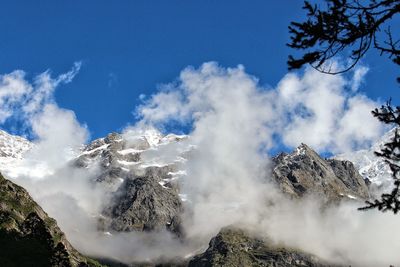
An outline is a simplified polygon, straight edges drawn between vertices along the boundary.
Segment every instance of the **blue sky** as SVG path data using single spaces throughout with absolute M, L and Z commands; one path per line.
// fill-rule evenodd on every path
M 172 82 L 186 66 L 191 65 L 197 67 L 206 61 L 216 61 L 225 67 L 232 67 L 243 63 L 247 72 L 259 78 L 262 85 L 273 86 L 287 73 L 287 55 L 294 52 L 285 46 L 289 39 L 287 27 L 291 21 L 303 19 L 302 1 L 294 0 L 270 1 L 86 1 L 1 1 L 0 32 L 0 73 L 8 73 L 18 69 L 25 70 L 30 78 L 50 68 L 55 75 L 68 71 L 75 61 L 82 61 L 82 68 L 72 82 L 61 86 L 56 93 L 57 102 L 62 107 L 73 110 L 80 121 L 88 125 L 92 138 L 100 137 L 112 131 L 119 131 L 128 123 L 133 122 L 135 118 L 132 112 L 140 102 L 139 94 L 149 95 L 155 92 L 159 84 Z M 372 99 L 384 99 L 393 98 L 394 103 L 398 103 L 399 87 L 395 80 L 399 74 L 396 66 L 383 57 L 379 57 L 376 53 L 370 53 L 362 62 L 371 69 L 362 90 Z

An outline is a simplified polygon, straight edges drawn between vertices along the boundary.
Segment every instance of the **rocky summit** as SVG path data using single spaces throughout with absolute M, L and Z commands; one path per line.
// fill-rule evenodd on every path
M 363 200 L 368 199 L 369 193 L 367 183 L 358 172 L 350 161 L 331 159 L 323 159 L 314 151 L 305 144 L 302 144 L 290 154 L 282 153 L 273 158 L 273 167 L 272 174 L 275 181 L 283 192 L 294 197 L 301 197 L 308 194 L 316 194 L 328 200 L 338 200 L 342 198 L 355 199 L 359 199 Z

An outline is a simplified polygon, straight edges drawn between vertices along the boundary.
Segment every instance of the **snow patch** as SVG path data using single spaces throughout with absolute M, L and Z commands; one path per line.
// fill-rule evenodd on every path
M 98 147 L 91 150 L 85 151 L 82 152 L 81 155 L 85 155 L 92 154 L 94 152 L 101 150 L 107 149 L 110 144 L 105 144 L 103 145 Z
M 117 160 L 118 163 L 122 165 L 136 165 L 139 163 L 137 162 L 132 162 L 121 160 Z
M 129 149 L 126 149 L 118 151 L 116 152 L 122 155 L 133 154 L 140 153 L 144 151 L 145 150 L 141 150 L 132 148 L 127 148 Z
M 188 199 L 187 194 L 179 194 L 179 196 L 182 202 L 186 202 Z

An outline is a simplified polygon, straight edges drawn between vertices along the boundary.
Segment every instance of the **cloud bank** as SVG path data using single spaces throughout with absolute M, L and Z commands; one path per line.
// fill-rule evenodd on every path
M 5 121 L 12 117 L 17 107 L 24 107 L 19 115 L 36 137 L 34 149 L 29 153 L 24 164 L 28 166 L 46 165 L 50 171 L 40 178 L 28 174 L 15 180 L 26 188 L 50 215 L 56 218 L 74 246 L 85 253 L 125 261 L 156 259 L 161 255 L 170 258 L 187 255 L 207 245 L 209 239 L 225 226 L 235 224 L 257 231 L 263 237 L 267 236 L 275 242 L 301 248 L 328 260 L 363 266 L 387 265 L 396 263 L 400 234 L 390 230 L 400 222 L 400 217 L 373 212 L 367 213 L 357 212 L 354 205 L 346 204 L 321 211 L 318 200 L 289 201 L 270 183 L 268 152 L 282 144 L 291 149 L 303 142 L 320 152 L 340 153 L 367 147 L 383 134 L 384 128 L 369 112 L 379 104 L 359 92 L 366 69 L 356 69 L 352 77 L 324 75 L 307 68 L 302 74 L 291 73 L 284 76 L 275 88 L 262 86 L 256 77 L 246 73 L 244 67 L 224 68 L 213 62 L 202 64 L 198 69 L 190 67 L 183 70 L 175 82 L 165 85 L 136 109 L 139 120 L 125 132 L 146 127 L 167 128 L 171 124 L 190 129 L 190 143 L 196 147 L 183 167 L 187 174 L 181 185 L 182 192 L 188 196 L 183 217 L 183 223 L 187 236 L 185 241 L 174 239 L 169 233 L 121 233 L 110 237 L 98 232 L 96 218 L 109 197 L 107 191 L 91 182 L 96 175 L 96 170 L 79 170 L 68 164 L 74 149 L 88 139 L 87 127 L 78 122 L 73 112 L 58 107 L 52 94 L 59 84 L 70 82 L 79 70 L 80 64 L 75 64 L 71 71 L 54 78 L 46 71 L 31 82 L 27 81 L 20 70 L 0 77 L 0 90 L 1 118 Z M 377 244 L 386 244 L 377 250 Z M 170 156 L 171 151 L 165 151 L 166 156 Z M 67 153 L 61 152 L 69 147 Z
M 371 110 L 380 105 L 357 91 L 366 72 L 365 66 L 355 70 L 353 77 L 348 79 L 338 75 L 334 76 L 322 74 L 310 69 L 306 69 L 303 75 L 291 73 L 284 76 L 275 89 L 266 88 L 260 85 L 255 77 L 246 73 L 244 67 L 240 65 L 236 68 L 221 68 L 214 62 L 204 63 L 198 70 L 191 67 L 183 70 L 178 80 L 178 86 L 173 83 L 163 86 L 160 92 L 154 95 L 143 105 L 138 108 L 137 112 L 144 123 L 160 126 L 173 122 L 182 123 L 191 123 L 195 128 L 202 114 L 216 114 L 223 109 L 225 117 L 220 119 L 225 124 L 236 123 L 236 130 L 245 131 L 238 122 L 244 117 L 248 128 L 258 127 L 264 143 L 270 148 L 272 144 L 271 135 L 278 136 L 287 147 L 296 147 L 302 142 L 306 143 L 319 152 L 330 152 L 335 153 L 346 152 L 367 147 L 381 136 L 383 129 L 382 124 L 371 116 Z M 229 119 L 231 115 L 236 119 Z
M 182 192 L 188 196 L 189 201 L 185 208 L 184 225 L 188 232 L 188 237 L 206 242 L 224 226 L 235 225 L 246 227 L 264 237 L 271 238 L 274 242 L 306 250 L 330 261 L 357 266 L 375 266 L 397 262 L 398 243 L 375 250 L 377 242 L 400 241 L 400 235 L 389 230 L 400 221 L 396 216 L 375 212 L 365 213 L 357 212 L 357 204 L 346 203 L 326 209 L 318 199 L 291 201 L 278 192 L 269 180 L 267 151 L 276 146 L 277 140 L 289 147 L 298 146 L 302 141 L 320 152 L 341 152 L 368 147 L 382 134 L 384 128 L 369 112 L 379 104 L 355 90 L 361 83 L 358 69 L 351 78 L 340 76 L 327 76 L 307 68 L 303 75 L 289 74 L 282 79 L 276 88 L 266 88 L 260 85 L 258 80 L 245 72 L 242 66 L 235 68 L 223 68 L 212 62 L 204 64 L 197 69 L 190 67 L 182 71 L 177 81 L 167 85 L 158 93 L 149 98 L 137 111 L 142 120 L 139 124 L 166 127 L 170 122 L 191 126 L 191 143 L 198 147 L 192 154 L 185 167 L 188 176 L 183 180 Z M 365 251 L 371 251 L 370 255 L 365 255 Z

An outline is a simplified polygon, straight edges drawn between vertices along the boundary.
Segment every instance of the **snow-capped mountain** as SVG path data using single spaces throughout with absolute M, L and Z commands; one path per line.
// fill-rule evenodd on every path
M 84 146 L 75 156 L 77 166 L 88 168 L 98 166 L 101 171 L 96 181 L 108 183 L 115 191 L 127 176 L 139 175 L 151 169 L 153 173 L 157 169 L 159 173 L 163 173 L 164 177 L 159 179 L 159 183 L 164 187 L 174 187 L 173 182 L 186 174 L 178 168 L 185 160 L 185 154 L 193 148 L 188 142 L 189 136 L 172 134 L 164 135 L 154 129 L 128 131 L 123 134 L 112 133 L 103 138 L 99 138 Z M 373 153 L 379 150 L 394 134 L 394 129 L 387 133 L 369 149 L 361 150 L 354 152 L 336 155 L 334 159 L 351 161 L 364 179 L 368 179 L 374 187 L 382 191 L 388 191 L 392 185 L 392 179 L 390 169 L 383 159 Z M 36 169 L 29 168 L 21 164 L 25 153 L 35 145 L 25 138 L 10 134 L 0 129 L 0 171 L 9 177 L 16 177 L 27 172 L 38 172 L 37 176 L 41 176 L 41 172 L 46 173 L 46 170 L 41 170 L 39 165 Z M 301 145 L 297 150 L 301 153 Z
M 128 131 L 123 134 L 112 133 L 103 138 L 95 140 L 82 149 L 75 162 L 77 166 L 85 168 L 95 168 L 97 174 L 95 180 L 108 188 L 112 196 L 110 203 L 104 207 L 99 227 L 107 233 L 115 231 L 140 231 L 157 230 L 165 228 L 179 235 L 179 216 L 182 210 L 182 203 L 186 200 L 184 195 L 179 193 L 179 186 L 178 182 L 185 174 L 181 167 L 186 160 L 185 155 L 191 148 L 187 141 L 190 137 L 183 135 L 163 135 L 154 129 L 145 131 Z
M 0 129 L 0 171 L 8 177 L 14 177 L 19 174 L 19 171 L 17 170 L 18 166 L 21 162 L 25 153 L 31 149 L 33 145 L 30 141 L 22 137 L 10 134 Z
M 393 182 L 392 174 L 389 167 L 387 163 L 385 163 L 383 158 L 379 157 L 374 154 L 375 151 L 380 151 L 384 144 L 390 141 L 390 140 L 394 135 L 395 129 L 393 129 L 388 132 L 369 149 L 360 150 L 354 152 L 341 154 L 334 157 L 335 159 L 342 160 L 348 160 L 352 162 L 358 170 L 364 179 L 368 179 L 375 188 L 372 189 L 373 193 L 379 194 L 382 192 L 388 192 L 392 188 Z
M 96 180 L 113 186 L 115 191 L 126 178 L 134 176 L 140 176 L 147 171 L 152 170 L 163 174 L 163 178 L 158 182 L 164 187 L 185 174 L 177 168 L 185 161 L 184 155 L 190 148 L 187 142 L 189 136 L 172 134 L 164 135 L 155 130 L 151 129 L 146 131 L 138 132 L 129 131 L 123 134 L 111 133 L 104 138 L 100 138 L 95 140 L 83 148 L 81 152 L 77 157 L 76 164 L 81 167 L 89 168 L 98 167 L 99 173 Z
M 21 159 L 24 153 L 29 150 L 32 146 L 32 143 L 23 137 L 12 135 L 2 130 L 0 130 L 0 161 L 1 159 L 10 158 Z
M 111 184 L 119 183 L 128 175 L 140 173 L 149 168 L 166 168 L 171 170 L 167 173 L 173 178 L 165 181 L 160 181 L 163 186 L 172 180 L 184 175 L 184 172 L 177 170 L 177 166 L 186 160 L 182 156 L 192 148 L 187 141 L 189 136 L 172 134 L 162 135 L 159 131 L 152 129 L 140 131 L 128 131 L 123 134 L 116 133 L 112 133 L 103 138 L 97 139 L 86 145 L 82 146 L 80 151 L 75 152 L 75 164 L 80 167 L 90 168 L 91 167 L 100 167 L 100 171 L 96 181 L 101 182 L 105 181 Z M 24 169 L 27 167 L 24 161 L 27 152 L 34 147 L 33 143 L 22 137 L 10 134 L 0 129 L 0 171 L 10 177 L 14 178 L 25 173 Z M 30 173 L 34 170 L 30 169 Z
M 186 201 L 186 196 L 179 193 L 178 180 L 187 174 L 180 168 L 186 160 L 186 153 L 192 149 L 188 142 L 189 137 L 185 135 L 178 135 L 172 134 L 164 135 L 152 129 L 141 131 L 127 131 L 122 134 L 112 133 L 103 138 L 99 138 L 84 146 L 75 155 L 73 159 L 65 164 L 81 169 L 88 169 L 90 176 L 94 178 L 93 182 L 100 184 L 110 193 L 112 199 L 102 212 L 99 227 L 104 229 L 105 233 L 109 231 L 126 231 L 160 229 L 165 227 L 174 232 L 178 233 L 179 220 L 177 216 L 182 211 L 182 202 Z M 29 175 L 40 178 L 47 174 L 52 174 L 55 170 L 49 170 L 46 166 L 34 161 L 29 157 L 24 159 L 24 154 L 35 145 L 25 139 L 5 133 L 1 137 L 3 146 L 0 151 L 5 150 L 0 155 L 0 170 L 5 176 L 13 179 Z
M 109 190 L 96 197 L 103 198 L 104 202 L 96 213 L 90 215 L 96 226 L 96 230 L 107 238 L 118 237 L 119 233 L 136 232 L 146 232 L 159 233 L 166 230 L 178 239 L 185 240 L 185 231 L 183 222 L 185 209 L 190 208 L 191 202 L 181 192 L 179 186 L 181 179 L 185 179 L 185 162 L 191 158 L 191 154 L 195 148 L 190 142 L 190 137 L 185 135 L 164 135 L 154 129 L 142 130 L 135 129 L 122 133 L 112 133 L 103 138 L 99 138 L 82 147 L 66 165 L 78 171 L 87 170 L 96 175 L 87 177 L 90 185 L 99 185 Z M 324 159 L 304 143 L 291 153 L 283 153 L 272 159 L 272 177 L 283 193 L 293 198 L 301 198 L 307 195 L 319 195 L 329 203 L 339 201 L 361 201 L 369 198 L 369 190 L 363 178 L 367 178 L 376 185 L 384 185 L 386 180 L 391 181 L 390 173 L 382 159 L 373 154 L 394 132 L 389 132 L 382 140 L 369 150 L 358 151 L 354 153 L 340 155 L 333 159 Z M 0 131 L 0 171 L 7 177 L 13 178 L 22 173 L 33 172 L 30 165 L 24 166 L 29 150 L 36 145 L 21 137 L 10 135 Z M 209 257 L 221 247 L 236 247 L 237 240 L 251 247 L 258 256 L 262 250 L 264 260 L 269 261 L 271 254 L 269 247 L 263 245 L 259 248 L 260 243 L 239 232 L 223 230 L 210 244 L 209 249 L 198 257 L 194 257 L 189 266 L 198 266 L 198 262 L 207 262 Z M 313 262 L 309 255 L 291 249 L 291 254 L 285 261 L 297 259 Z M 286 251 L 281 251 L 276 255 L 287 255 Z M 350 162 L 345 160 L 352 160 L 357 168 Z M 227 241 L 234 240 L 232 244 Z

